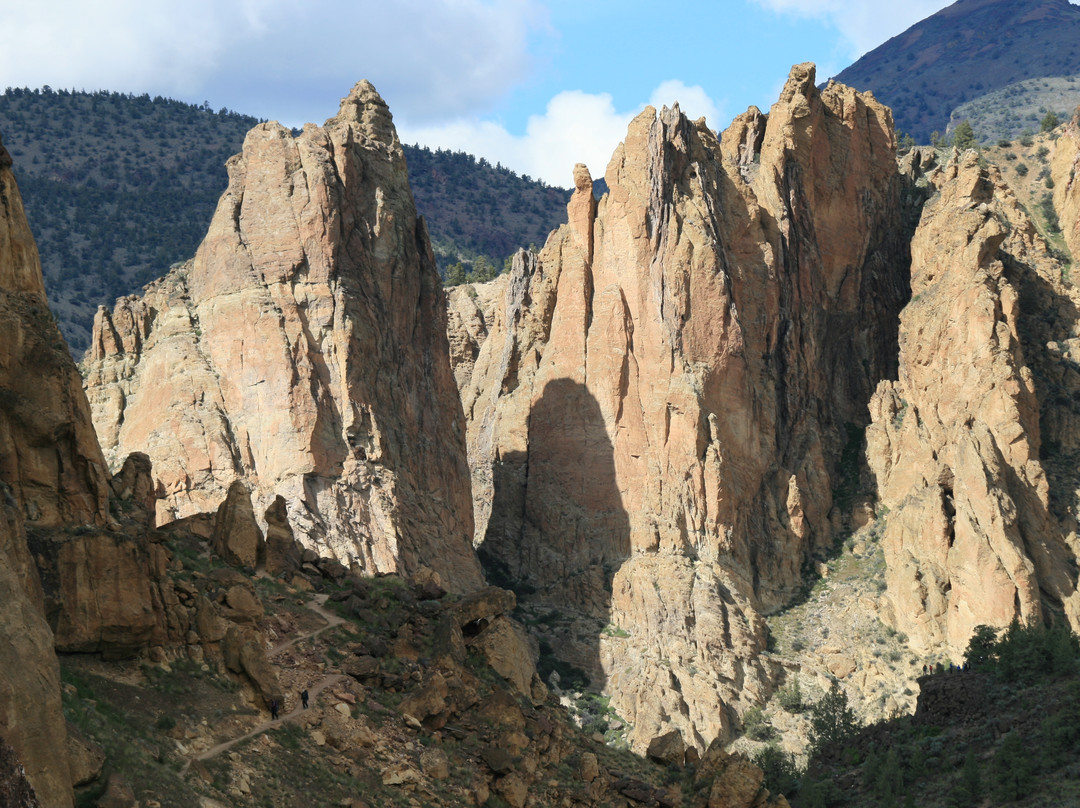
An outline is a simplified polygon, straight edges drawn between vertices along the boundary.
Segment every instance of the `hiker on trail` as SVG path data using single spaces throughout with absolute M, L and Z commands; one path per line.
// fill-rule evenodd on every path
M 303 709 L 307 709 L 309 702 L 309 694 L 307 689 L 302 690 L 300 695 Z
M 277 720 L 278 718 L 279 705 L 276 699 L 272 699 L 270 703 L 270 708 L 272 720 Z

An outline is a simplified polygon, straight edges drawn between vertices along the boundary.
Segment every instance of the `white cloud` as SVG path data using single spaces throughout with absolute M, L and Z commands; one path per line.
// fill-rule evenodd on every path
M 448 148 L 483 156 L 493 163 L 501 163 L 518 172 L 560 187 L 571 187 L 573 167 L 577 162 L 586 163 L 595 179 L 603 176 L 614 149 L 624 138 L 630 121 L 645 107 L 644 103 L 630 111 L 618 111 L 610 94 L 592 94 L 576 91 L 563 91 L 550 100 L 543 115 L 534 115 L 529 118 L 524 135 L 513 135 L 502 124 L 474 119 L 462 119 L 446 125 L 414 126 L 398 121 L 401 139 L 409 143 L 417 142 L 432 148 Z M 711 127 L 716 127 L 721 115 L 716 105 L 700 86 L 689 86 L 675 80 L 663 82 L 650 96 L 649 104 L 656 107 L 671 106 L 678 101 L 683 112 L 693 119 L 704 115 Z
M 101 88 L 188 97 L 211 93 L 210 86 L 240 88 L 261 98 L 281 98 L 284 91 L 303 97 L 305 92 L 320 100 L 307 115 L 302 101 L 283 111 L 261 110 L 277 117 L 321 120 L 336 110 L 323 108 L 326 99 L 340 98 L 359 78 L 370 78 L 396 109 L 416 119 L 483 112 L 529 73 L 531 37 L 550 34 L 540 0 L 262 0 L 188 0 L 184 4 L 138 0 L 37 0 L 31 3 L 4 3 L 0 11 L 0 80 L 9 86 Z
M 930 15 L 950 4 L 953 0 L 908 0 L 902 3 L 881 3 L 862 0 L 753 0 L 759 5 L 774 12 L 824 20 L 834 26 L 848 42 L 852 59 L 860 56 Z

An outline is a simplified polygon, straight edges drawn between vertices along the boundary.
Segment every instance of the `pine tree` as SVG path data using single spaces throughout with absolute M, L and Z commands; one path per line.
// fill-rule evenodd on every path
M 955 129 L 953 135 L 953 145 L 961 151 L 972 148 L 977 148 L 978 143 L 970 123 L 965 119 Z
M 847 695 L 834 680 L 830 689 L 810 710 L 811 725 L 809 734 L 810 746 L 813 751 L 812 756 L 831 745 L 841 743 L 853 737 L 860 727 L 853 710 L 849 706 Z

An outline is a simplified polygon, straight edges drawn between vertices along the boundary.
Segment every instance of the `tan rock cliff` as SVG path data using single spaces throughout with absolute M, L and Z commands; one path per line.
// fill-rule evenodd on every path
M 73 804 L 72 782 L 65 753 L 67 732 L 61 709 L 59 668 L 53 647 L 53 635 L 44 617 L 44 600 L 40 580 L 27 544 L 24 520 L 43 526 L 74 520 L 101 524 L 107 517 L 107 484 L 77 372 L 47 308 L 40 263 L 11 168 L 11 158 L 0 143 L 0 332 L 4 335 L 0 342 L 0 736 L 12 747 L 42 805 L 68 806 Z
M 1080 254 L 1080 183 L 1077 179 L 1077 175 L 1080 170 L 1080 108 L 1075 117 L 1064 129 L 1062 136 L 1055 142 L 1051 160 L 1051 175 L 1054 181 L 1053 202 L 1059 215 L 1059 219 L 1065 241 L 1074 258 Z
M 635 725 L 635 747 L 672 728 L 700 750 L 733 728 L 732 710 L 761 698 L 772 687 L 761 612 L 783 604 L 799 586 L 801 564 L 811 551 L 832 541 L 832 491 L 840 482 L 836 467 L 848 423 L 863 423 L 869 394 L 895 364 L 896 316 L 903 299 L 906 262 L 891 118 L 873 98 L 833 84 L 819 93 L 811 65 L 795 66 L 781 98 L 767 117 L 752 108 L 720 137 L 674 110 L 647 110 L 634 121 L 606 171 L 609 193 L 597 203 L 587 169 L 577 167 L 568 224 L 553 234 L 537 259 L 520 254 L 462 395 L 469 431 L 482 558 L 491 573 L 514 584 L 529 600 L 590 615 L 615 630 L 565 641 L 562 651 L 605 677 L 613 708 Z
M 1061 268 L 994 167 L 982 168 L 975 153 L 969 151 L 928 176 L 936 193 L 926 206 L 912 243 L 912 299 L 901 316 L 899 380 L 881 382 L 870 406 L 874 424 L 867 430 L 867 457 L 877 479 L 880 502 L 889 509 L 884 535 L 888 589 L 895 625 L 908 634 L 917 649 L 943 649 L 960 659 L 975 625 L 1005 626 L 1014 618 L 1027 622 L 1044 619 L 1044 610 L 1063 611 L 1073 626 L 1080 625 L 1075 575 L 1075 534 L 1069 539 L 1050 509 L 1051 487 L 1039 455 L 1044 439 L 1067 449 L 1078 441 L 1074 421 L 1050 388 L 1080 390 L 1075 373 L 1054 338 L 1066 341 L 1076 333 L 1075 294 L 1061 283 Z
M 401 149 L 387 107 L 368 82 L 360 82 L 324 127 L 309 126 L 296 138 L 277 123 L 264 123 L 248 133 L 243 152 L 229 162 L 230 183 L 196 258 L 146 289 L 144 296 L 121 299 L 112 313 L 99 310 L 88 360 L 87 390 L 106 455 L 113 464 L 130 451 L 145 451 L 152 459 L 160 497 L 159 522 L 217 508 L 230 484 L 241 479 L 251 490 L 257 515 L 282 495 L 297 538 L 367 572 L 436 570 L 448 586 L 462 591 L 480 585 L 481 575 L 469 542 L 473 529 L 463 422 L 448 359 L 445 302 L 423 223 L 416 215 Z
M 67 731 L 60 700 L 60 671 L 53 643 L 53 633 L 45 619 L 42 591 L 36 568 L 28 551 L 22 517 L 8 489 L 3 487 L 0 505 L 0 738 L 12 745 L 31 783 L 45 806 L 69 806 L 73 804 L 72 782 L 66 755 L 56 752 L 67 747 Z

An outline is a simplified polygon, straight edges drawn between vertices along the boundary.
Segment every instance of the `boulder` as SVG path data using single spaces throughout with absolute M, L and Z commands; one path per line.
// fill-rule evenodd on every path
M 125 459 L 121 468 L 109 481 L 112 500 L 121 511 L 148 528 L 154 528 L 156 517 L 156 502 L 157 498 L 152 473 L 152 466 L 149 456 L 140 452 L 134 452 Z
M 676 729 L 660 736 L 653 738 L 648 745 L 646 754 L 650 759 L 663 764 L 679 767 L 683 766 L 685 762 L 686 746 L 681 735 Z
M 288 519 L 287 504 L 283 497 L 277 496 L 272 504 L 265 510 L 264 519 L 266 523 L 265 546 L 265 571 L 273 577 L 300 569 L 302 548 L 297 545 Z
M 497 617 L 475 637 L 469 641 L 469 645 L 481 651 L 490 667 L 510 683 L 518 692 L 531 698 L 533 680 L 536 675 L 536 664 L 537 651 L 533 646 L 533 642 L 521 624 L 504 616 Z
M 285 703 L 275 670 L 268 661 L 260 635 L 251 628 L 234 625 L 230 625 L 221 646 L 222 654 L 227 668 L 235 673 L 243 674 L 252 684 L 257 692 L 267 704 L 275 699 L 280 706 Z
M 239 480 L 230 485 L 226 498 L 218 509 L 213 535 L 211 540 L 214 550 L 231 565 L 255 570 L 263 553 L 264 539 L 254 514 L 250 493 L 245 485 Z
M 97 780 L 102 772 L 106 758 L 105 750 L 98 744 L 86 737 L 69 725 L 67 740 L 67 753 L 72 780 L 74 786 L 82 786 Z

